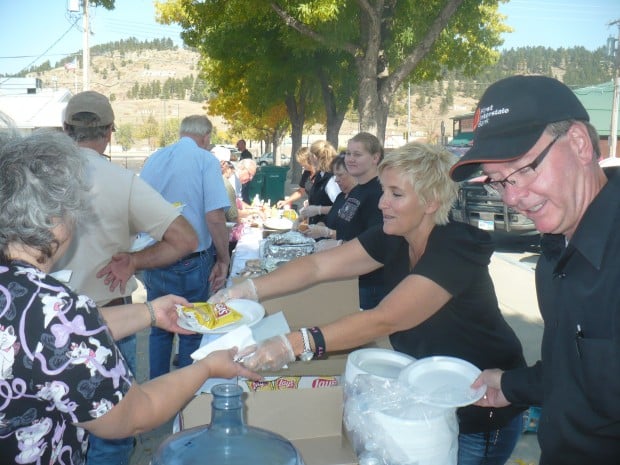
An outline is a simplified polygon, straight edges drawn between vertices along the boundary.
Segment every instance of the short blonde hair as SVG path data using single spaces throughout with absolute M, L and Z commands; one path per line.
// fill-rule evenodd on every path
M 338 155 L 335 149 L 328 141 L 324 140 L 320 140 L 313 143 L 310 147 L 310 152 L 316 157 L 318 166 L 317 167 L 319 171 L 328 172 L 330 171 L 330 167 L 333 160 Z
M 443 225 L 449 223 L 449 214 L 458 192 L 458 184 L 451 179 L 449 173 L 452 166 L 457 160 L 455 156 L 445 148 L 435 145 L 412 142 L 390 152 L 378 166 L 379 176 L 387 169 L 394 169 L 400 173 L 403 178 L 408 181 L 424 205 L 434 201 L 438 203 L 438 208 L 434 216 L 434 222 L 438 225 Z

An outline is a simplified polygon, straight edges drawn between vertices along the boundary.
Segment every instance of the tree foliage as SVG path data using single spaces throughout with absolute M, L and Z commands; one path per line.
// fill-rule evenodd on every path
M 498 58 L 497 46 L 501 44 L 500 34 L 508 30 L 497 11 L 498 0 L 378 0 L 372 3 L 365 0 L 216 0 L 205 2 L 194 2 L 190 0 L 170 0 L 156 5 L 163 21 L 179 23 L 184 29 L 183 37 L 186 42 L 196 45 L 201 54 L 215 60 L 223 58 L 211 44 L 218 33 L 220 39 L 227 37 L 228 61 L 235 65 L 247 58 L 247 54 L 229 53 L 242 43 L 248 53 L 266 63 L 278 63 L 288 70 L 281 55 L 283 50 L 288 50 L 287 59 L 299 68 L 296 56 L 304 59 L 303 68 L 312 68 L 317 57 L 336 57 L 354 64 L 354 74 L 348 73 L 348 78 L 356 81 L 357 108 L 362 130 L 373 132 L 383 139 L 390 104 L 396 91 L 405 80 L 420 82 L 437 79 L 444 70 L 459 67 L 470 76 Z M 280 47 L 265 47 L 271 35 L 277 38 Z M 283 94 L 293 82 L 285 80 L 279 88 Z M 249 85 L 247 99 L 257 90 Z M 272 95 L 267 88 L 262 88 L 261 96 Z M 267 77 L 274 74 L 261 67 Z

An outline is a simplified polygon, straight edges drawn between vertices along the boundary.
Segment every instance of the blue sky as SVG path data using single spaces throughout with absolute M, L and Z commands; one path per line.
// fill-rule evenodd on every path
M 605 45 L 608 36 L 618 37 L 618 25 L 608 26 L 609 22 L 620 19 L 620 0 L 513 0 L 500 6 L 500 11 L 507 16 L 506 23 L 514 29 L 513 33 L 504 36 L 506 49 L 524 46 L 544 46 L 554 48 L 580 46 L 592 50 Z M 53 64 L 72 53 L 82 49 L 81 15 L 67 12 L 68 0 L 0 0 L 0 73 L 15 73 L 26 67 L 48 60 Z M 116 7 L 112 12 L 101 8 L 91 8 L 91 31 L 90 44 L 94 45 L 127 38 L 133 36 L 142 41 L 168 37 L 180 45 L 180 28 L 176 26 L 165 26 L 155 23 L 153 0 L 116 0 Z

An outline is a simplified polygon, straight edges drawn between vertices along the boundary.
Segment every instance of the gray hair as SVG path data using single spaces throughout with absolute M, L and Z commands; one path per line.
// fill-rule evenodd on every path
M 254 170 L 254 172 L 257 168 L 257 166 L 256 161 L 252 159 L 247 158 L 241 160 L 237 163 L 237 167 L 241 167 L 246 169 L 249 170 Z
M 181 134 L 188 134 L 203 137 L 206 135 L 211 133 L 213 128 L 212 124 L 208 117 L 201 115 L 191 115 L 184 118 L 181 122 L 179 132 Z
M 15 138 L 0 147 L 0 261 L 5 262 L 9 260 L 8 251 L 10 244 L 33 248 L 41 253 L 37 260 L 41 263 L 53 256 L 59 245 L 51 230 L 60 223 L 67 225 L 71 231 L 90 216 L 90 205 L 85 164 L 73 140 L 61 132 L 49 130 L 39 130 L 26 137 Z
M 434 222 L 438 225 L 448 224 L 449 214 L 458 192 L 458 184 L 450 178 L 450 169 L 457 159 L 451 152 L 441 146 L 412 142 L 390 152 L 379 165 L 378 170 L 380 175 L 387 169 L 395 169 L 413 188 L 423 205 L 427 205 L 433 201 L 438 202 L 438 208 L 434 215 Z
M 581 123 L 585 125 L 594 151 L 594 159 L 597 160 L 601 157 L 600 144 L 600 138 L 597 131 L 591 123 L 587 121 L 570 119 L 572 120 L 568 120 L 552 123 L 546 126 L 545 132 L 554 137 L 561 136 L 567 133 L 571 126 L 576 123 Z

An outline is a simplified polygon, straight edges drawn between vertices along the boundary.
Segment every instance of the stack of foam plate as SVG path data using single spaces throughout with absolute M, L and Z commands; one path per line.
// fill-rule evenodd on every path
M 368 397 L 354 396 L 359 392 L 349 391 L 350 400 L 345 413 L 352 415 L 357 407 L 361 407 L 361 413 L 356 419 L 364 425 L 348 432 L 357 452 L 379 454 L 384 463 L 428 465 L 456 465 L 458 448 L 458 423 L 456 413 L 456 408 L 474 403 L 485 393 L 486 387 L 471 389 L 471 385 L 480 373 L 479 369 L 467 361 L 452 357 L 437 356 L 414 360 L 403 366 L 406 355 L 396 352 L 389 354 L 369 352 L 367 356 L 360 350 L 361 354 L 351 353 L 345 374 L 345 395 L 347 391 L 346 382 L 351 383 L 356 375 L 363 373 L 385 378 L 397 378 L 396 384 L 369 386 L 376 398 L 376 406 L 368 403 Z M 405 395 L 395 398 L 392 394 L 401 392 Z M 358 384 L 357 388 L 361 393 L 365 387 Z M 354 403 L 366 404 L 358 406 Z
M 457 464 L 458 438 L 458 426 L 456 418 L 456 408 L 474 403 L 484 395 L 486 386 L 476 389 L 470 387 L 481 372 L 477 367 L 462 359 L 446 356 L 434 356 L 418 360 L 401 370 L 398 381 L 409 389 L 417 403 L 409 407 L 390 411 L 382 410 L 374 413 L 374 418 L 377 426 L 385 435 L 393 440 L 393 453 L 400 454 L 408 460 L 416 460 L 418 465 Z
M 455 410 L 429 406 L 425 404 L 415 403 L 396 410 L 378 410 L 371 413 L 372 421 L 380 433 L 377 437 L 385 456 L 389 463 L 415 463 L 419 465 L 456 465 L 458 448 L 458 424 Z
M 357 350 L 349 354 L 346 365 L 344 374 L 345 384 L 351 385 L 356 377 L 361 374 L 370 375 L 381 378 L 397 380 L 403 369 L 415 361 L 415 358 L 403 353 L 397 352 L 393 350 L 377 348 L 366 348 Z

